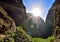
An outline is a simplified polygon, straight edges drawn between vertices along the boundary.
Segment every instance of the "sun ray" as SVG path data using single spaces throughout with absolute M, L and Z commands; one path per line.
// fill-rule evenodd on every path
M 31 11 L 31 13 L 35 16 L 41 16 L 41 10 L 40 9 L 36 7 L 37 8 L 33 8 Z

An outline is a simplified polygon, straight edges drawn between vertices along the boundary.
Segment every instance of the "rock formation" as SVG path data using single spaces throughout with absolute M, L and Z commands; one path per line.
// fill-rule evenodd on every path
M 55 33 L 54 31 L 55 38 L 55 42 L 60 42 L 60 0 L 55 0 L 54 6 L 52 6 L 56 8 L 54 8 L 55 10 L 54 9 L 55 12 Z
M 14 19 L 17 26 L 21 25 L 26 19 L 27 17 L 25 10 L 26 12 L 25 7 L 22 2 L 22 0 L 11 0 L 13 1 L 9 0 L 0 0 L 0 6 L 2 6 L 6 11 L 10 17 Z
M 56 37 L 55 38 L 54 42 L 60 42 L 60 0 L 55 0 L 55 1 L 52 6 L 50 10 L 49 9 L 49 13 L 46 21 L 50 21 L 48 23 L 53 26 L 51 27 L 54 28 L 54 34 L 52 34 Z
M 28 42 L 27 38 L 28 39 L 28 37 L 26 37 L 27 35 L 24 35 L 23 33 L 20 32 L 17 32 L 18 30 L 16 30 L 17 27 L 16 27 L 16 24 L 17 26 L 21 26 L 27 18 L 26 12 L 25 12 L 26 10 L 25 10 L 25 6 L 23 5 L 22 0 L 0 0 L 0 34 L 2 34 L 0 36 L 2 35 L 3 36 L 4 35 L 4 37 L 2 37 L 3 38 L 2 40 L 3 40 L 3 42 L 12 42 L 12 41 L 9 41 L 9 39 L 11 39 L 11 38 L 14 39 L 15 42 L 19 41 L 19 42 Z M 11 33 L 16 34 L 16 35 L 12 36 L 12 34 Z M 0 42 L 2 42 L 0 39 Z M 7 33 L 6 35 L 5 33 Z M 5 40 L 8 40 L 8 41 Z M 17 35 L 17 34 L 19 34 Z M 20 35 L 21 34 L 21 35 Z M 12 37 L 13 37 L 13 38 Z M 18 38 L 17 38 L 18 37 Z M 21 38 L 22 37 L 22 38 Z M 0 38 L 1 39 L 1 38 Z M 20 41 L 21 40 L 21 41 Z
M 55 9 L 54 11 L 55 6 L 54 8 L 52 7 L 51 7 L 46 18 L 45 29 L 46 33 L 44 34 L 47 36 L 47 37 L 52 35 L 54 27 L 54 23 L 55 13 Z M 54 5 L 55 4 L 51 5 L 54 6 Z M 47 34 L 48 35 L 46 35 L 46 34 Z
M 0 34 L 5 32 L 6 31 L 16 32 L 16 26 L 14 20 L 10 17 L 9 17 L 7 12 L 1 7 L 0 8 Z

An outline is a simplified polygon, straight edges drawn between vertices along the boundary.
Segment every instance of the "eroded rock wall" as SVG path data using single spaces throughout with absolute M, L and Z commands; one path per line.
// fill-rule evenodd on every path
M 22 2 L 22 0 L 11 0 L 13 1 L 9 0 L 0 0 L 0 6 L 2 6 L 7 12 L 10 17 L 14 19 L 17 26 L 21 25 L 27 18 L 25 7 Z
M 56 0 L 54 6 L 55 4 L 55 33 L 54 31 L 55 38 L 55 42 L 60 42 L 60 0 Z
M 0 34 L 6 32 L 4 31 L 9 31 L 13 32 L 11 31 L 15 32 L 16 30 L 16 26 L 14 20 L 10 17 L 9 17 L 7 12 L 0 6 Z
M 50 16 L 50 19 L 49 20 L 51 20 L 52 21 L 52 25 L 54 29 L 54 34 L 53 34 L 55 38 L 54 42 L 60 42 L 60 0 L 55 0 L 55 2 L 53 3 L 53 5 L 52 5 L 51 9 L 49 10 L 49 14 L 48 15 L 50 15 L 48 17 Z M 48 19 L 48 18 L 47 18 Z M 48 20 L 47 21 L 48 21 Z M 51 23 L 50 24 L 51 24 Z
M 23 31 L 22 32 L 20 28 L 17 30 L 17 27 L 16 26 L 21 26 L 27 18 L 25 7 L 23 4 L 22 0 L 0 0 L 0 42 L 29 42 L 29 40 L 26 33 L 26 35 L 24 35 L 25 32 L 24 33 L 22 33 L 24 31 L 22 28 Z M 12 34 L 14 34 L 12 35 Z M 20 30 L 19 29 L 20 29 Z M 18 32 L 17 31 L 18 31 Z M 19 32 L 20 31 L 20 32 Z M 2 41 L 3 40 L 3 41 Z M 6 40 L 7 40 L 7 41 Z

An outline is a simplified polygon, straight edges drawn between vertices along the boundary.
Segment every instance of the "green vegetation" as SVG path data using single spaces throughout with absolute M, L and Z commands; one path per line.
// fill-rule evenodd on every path
M 26 39 L 26 42 L 54 42 L 54 36 L 48 37 L 47 39 L 39 38 L 33 38 L 26 33 L 22 28 L 23 27 L 17 27 L 16 32 L 17 30 L 17 33 L 18 37 L 17 35 L 18 38 L 15 39 L 14 36 L 16 36 L 16 33 L 11 33 L 13 32 L 10 33 L 6 32 L 3 34 L 7 35 L 11 35 L 9 36 L 8 36 L 5 38 L 1 40 L 0 41 L 3 42 L 15 42 L 16 39 L 17 41 L 19 37 L 20 39 L 23 40 L 25 40 L 20 38 L 21 36 Z M 21 34 L 22 32 L 22 36 Z M 21 41 L 23 42 L 25 41 L 23 41 Z
M 23 27 L 17 27 L 17 31 L 18 31 L 24 35 L 28 42 L 29 40 L 29 42 L 32 41 L 32 37 L 27 34 L 22 28 Z
M 33 42 L 54 42 L 54 37 L 52 36 L 50 37 L 46 38 L 48 39 L 37 38 L 33 38 L 32 41 Z
M 24 35 L 28 37 L 26 38 L 30 40 L 28 41 L 37 42 L 54 42 L 54 36 L 48 37 L 47 39 L 39 38 L 33 38 L 30 36 L 26 34 L 26 32 L 21 28 L 23 27 L 18 27 L 18 30 L 23 32 Z

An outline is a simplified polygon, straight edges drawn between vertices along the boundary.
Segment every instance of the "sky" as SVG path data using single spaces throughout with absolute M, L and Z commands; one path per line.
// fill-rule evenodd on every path
M 48 12 L 52 5 L 55 0 L 23 0 L 23 4 L 24 4 L 26 8 L 26 12 L 29 13 L 31 12 L 32 8 L 37 7 L 39 7 L 40 8 L 42 12 L 40 17 L 45 21 L 45 20 L 47 16 Z

